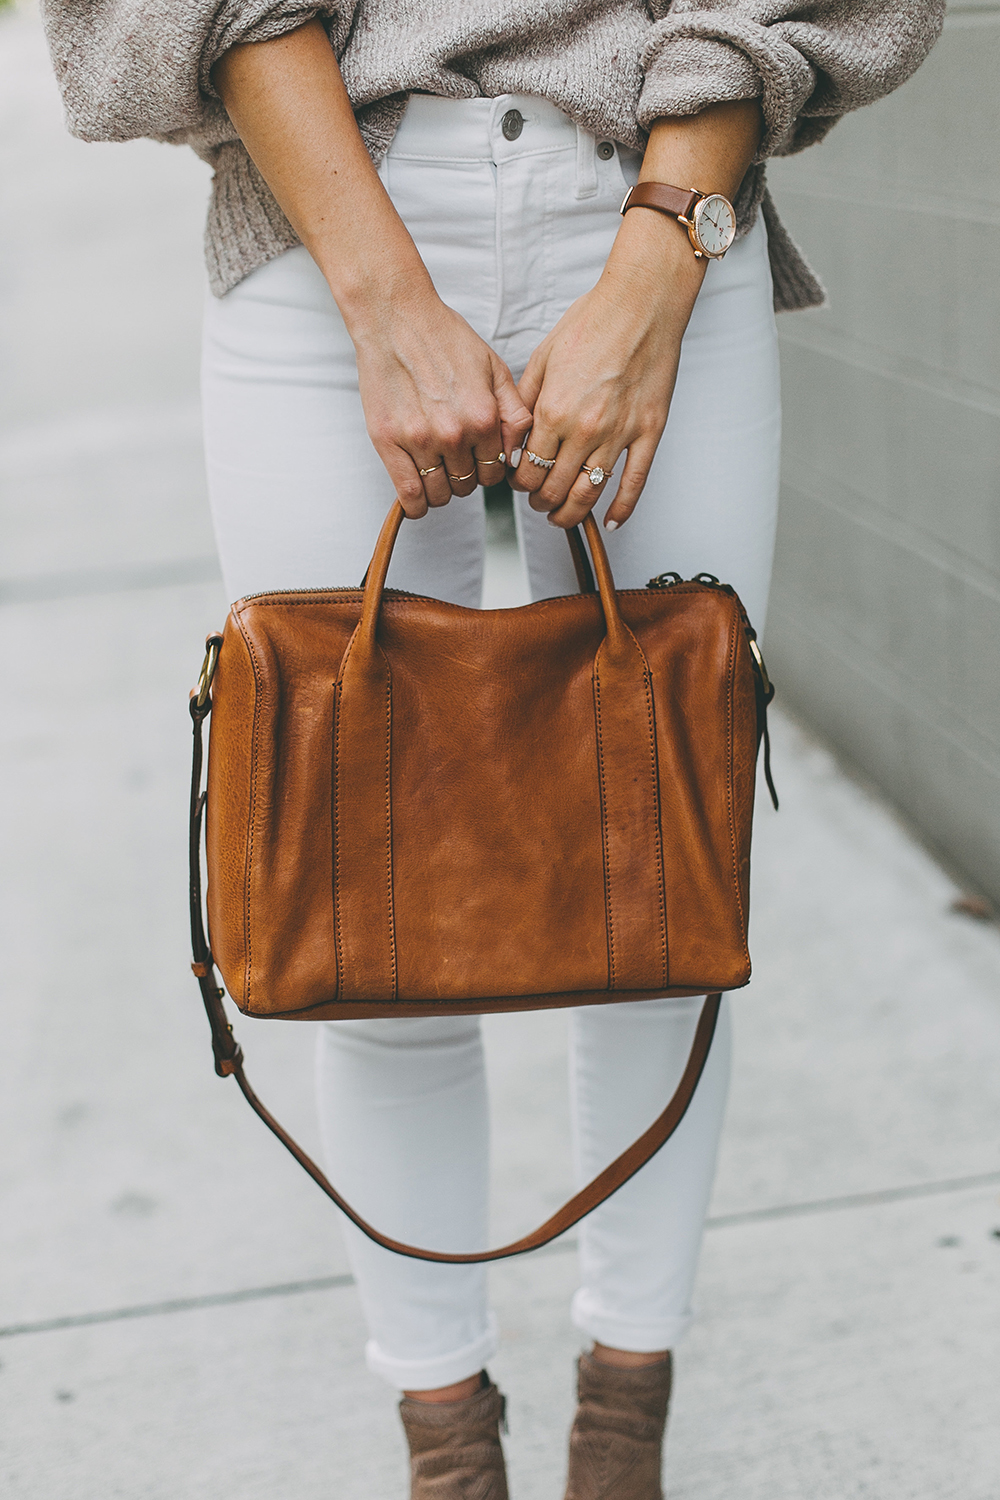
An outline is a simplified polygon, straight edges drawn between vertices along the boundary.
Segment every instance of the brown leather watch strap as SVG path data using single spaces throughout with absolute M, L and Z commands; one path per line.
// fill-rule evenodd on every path
M 655 209 L 672 216 L 689 218 L 695 206 L 704 195 L 696 190 L 679 188 L 665 184 L 647 181 L 639 183 L 632 188 L 622 206 L 622 214 L 635 207 L 642 206 Z

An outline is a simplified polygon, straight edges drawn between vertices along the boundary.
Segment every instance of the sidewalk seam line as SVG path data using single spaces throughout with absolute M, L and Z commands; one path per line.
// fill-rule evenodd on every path
M 179 1298 L 103 1311 L 45 1319 L 0 1327 L 0 1338 L 4 1338 L 177 1313 L 327 1290 L 339 1289 L 354 1285 L 354 1275 L 344 1274 L 302 1280 L 234 1291 Z M 1000 1183 L 1000 1170 L 965 1177 L 751 1210 L 710 1217 L 705 1221 L 705 1229 L 717 1229 L 935 1196 Z M 539 1255 L 570 1252 L 578 1248 L 576 1239 L 562 1238 L 535 1252 Z

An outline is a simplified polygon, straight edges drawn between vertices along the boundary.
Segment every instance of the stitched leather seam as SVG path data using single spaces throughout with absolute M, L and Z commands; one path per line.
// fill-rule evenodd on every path
M 599 674 L 597 661 L 595 657 L 595 668 L 593 673 L 597 750 L 601 804 L 601 817 L 606 920 L 606 933 L 608 949 L 608 991 L 615 989 L 615 958 L 610 869 L 610 844 L 608 830 L 608 813 L 603 748 Z M 598 659 L 603 648 L 603 642 L 597 653 Z
M 281 596 L 256 598 L 244 603 L 240 610 L 232 610 L 237 617 L 247 610 L 272 607 L 292 608 L 334 604 L 354 608 L 363 598 L 363 591 L 357 589 L 347 597 L 338 591 L 309 592 L 307 596 Z M 640 588 L 615 591 L 618 597 L 648 598 L 654 593 L 661 604 L 668 605 L 672 599 L 684 595 L 703 593 L 718 594 L 718 587 L 691 583 L 683 583 L 670 586 L 669 591 Z M 384 590 L 382 607 L 417 602 L 430 603 L 444 610 L 478 615 L 492 612 L 473 609 L 429 596 L 421 596 L 400 591 Z M 591 599 L 599 603 L 599 593 L 585 594 L 578 593 L 530 602 L 515 608 L 540 612 L 548 610 L 567 600 Z
M 664 858 L 662 841 L 660 797 L 658 775 L 658 762 L 655 731 L 655 714 L 651 675 L 647 661 L 643 677 L 647 708 L 647 720 L 650 743 L 652 792 L 654 821 L 654 836 L 657 861 L 658 893 L 660 916 L 661 970 L 661 984 L 667 985 L 669 970 L 669 956 L 666 918 Z M 637 648 L 645 659 L 641 646 L 636 642 Z
M 343 986 L 343 950 L 340 911 L 340 800 L 338 788 L 341 696 L 339 679 L 334 684 L 334 721 L 332 743 L 333 756 L 332 773 L 332 823 L 333 846 L 332 874 L 333 888 L 331 892 L 333 911 L 336 962 L 337 967 L 335 997 L 340 997 Z
M 360 622 L 349 641 L 342 660 L 338 678 L 335 684 L 335 720 L 333 786 L 334 815 L 333 822 L 334 844 L 333 878 L 334 882 L 333 898 L 335 935 L 337 958 L 337 995 L 342 994 L 345 986 L 345 968 L 342 927 L 342 912 L 340 870 L 341 866 L 341 798 L 339 792 L 342 698 L 341 686 L 350 655 L 354 647 L 360 627 Z
M 459 1015 L 509 1013 L 518 1010 L 556 1009 L 595 1004 L 607 1004 L 608 989 L 604 988 L 567 992 L 563 991 L 496 997 L 473 996 L 458 1000 L 441 1000 L 437 998 L 401 999 L 394 1001 L 352 1001 L 320 1000 L 303 1007 L 256 1013 L 273 1019 L 305 1017 L 334 1005 L 352 1012 L 350 1016 L 334 1016 L 327 1019 L 366 1019 L 368 1014 L 365 1008 L 377 1009 L 377 1018 L 411 1016 L 415 1014 L 442 1015 Z M 616 992 L 616 1001 L 665 998 L 696 998 L 720 989 L 724 982 L 728 990 L 733 988 L 727 976 L 725 980 L 704 981 L 697 989 L 686 986 L 656 986 L 651 988 L 623 990 Z M 423 1011 L 415 1012 L 415 1007 L 422 1007 Z M 550 1002 L 539 1006 L 538 1001 Z M 747 980 L 738 987 L 745 987 Z
M 647 660 L 640 644 L 629 626 L 623 621 L 625 631 L 631 640 L 642 663 L 643 683 L 646 699 L 650 760 L 649 772 L 654 814 L 654 843 L 656 852 L 659 882 L 658 889 L 660 912 L 661 946 L 661 971 L 664 976 L 662 983 L 666 984 L 666 963 L 667 959 L 663 859 L 659 813 L 659 792 L 657 772 L 657 762 L 650 673 Z
M 340 828 L 341 824 L 340 808 L 341 800 L 338 791 L 341 740 L 340 733 L 342 701 L 340 686 L 360 629 L 360 621 L 346 648 L 335 690 L 334 778 L 333 783 L 334 809 L 334 917 L 337 958 L 337 996 L 343 993 L 345 969 L 341 912 L 340 852 L 341 848 Z M 398 994 L 398 970 L 395 933 L 392 847 L 391 786 L 391 676 L 386 685 L 386 777 L 385 781 L 387 909 L 389 936 L 389 950 L 393 998 Z
M 251 917 L 251 877 L 254 845 L 259 761 L 259 723 L 262 688 L 258 659 L 252 642 L 241 621 L 237 620 L 241 635 L 246 645 L 250 659 L 254 678 L 255 690 L 254 710 L 251 737 L 251 787 L 248 817 L 249 824 L 245 865 L 244 898 L 244 938 L 246 951 L 244 969 L 244 1004 L 248 1012 L 250 1008 L 252 957 Z
M 736 652 L 740 622 L 735 612 L 731 629 L 729 655 L 727 665 L 727 754 L 728 771 L 727 786 L 727 806 L 733 861 L 732 869 L 737 906 L 740 916 L 744 953 L 748 956 L 746 941 L 747 921 L 743 906 L 739 877 L 739 855 L 735 821 L 735 772 L 733 751 L 734 729 L 734 692 Z
M 391 673 L 386 685 L 386 743 L 385 760 L 386 854 L 387 908 L 389 931 L 389 945 L 393 1000 L 398 995 L 396 940 L 395 936 L 392 840 L 391 767 Z M 376 649 L 382 654 L 381 648 L 376 645 Z

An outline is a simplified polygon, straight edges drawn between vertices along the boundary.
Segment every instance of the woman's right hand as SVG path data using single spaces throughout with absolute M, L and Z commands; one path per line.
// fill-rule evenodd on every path
M 418 518 L 456 496 L 467 496 L 479 485 L 493 485 L 505 477 L 505 460 L 531 426 L 532 416 L 520 398 L 509 368 L 457 312 L 440 301 L 428 277 L 426 284 L 398 299 L 383 295 L 361 311 L 354 305 L 347 322 L 356 349 L 360 391 L 369 435 L 393 483 L 407 517 Z
M 246 148 L 300 238 L 327 279 L 356 348 L 361 394 L 368 430 L 408 516 L 414 517 L 506 475 L 500 456 L 518 445 L 532 423 L 507 366 L 455 311 L 441 302 L 412 240 L 380 180 L 361 136 L 334 52 L 321 22 L 317 19 L 273 40 L 233 46 L 213 67 L 213 81 Z

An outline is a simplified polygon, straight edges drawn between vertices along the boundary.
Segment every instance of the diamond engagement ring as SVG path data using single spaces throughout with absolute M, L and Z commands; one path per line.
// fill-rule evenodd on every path
M 548 459 L 539 456 L 526 448 L 523 451 L 525 457 L 534 465 L 546 470 L 550 470 L 555 466 L 556 458 Z
M 590 467 L 585 465 L 581 467 L 581 472 L 586 473 L 592 485 L 598 488 L 608 476 L 601 466 L 597 465 Z

